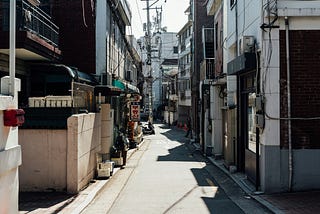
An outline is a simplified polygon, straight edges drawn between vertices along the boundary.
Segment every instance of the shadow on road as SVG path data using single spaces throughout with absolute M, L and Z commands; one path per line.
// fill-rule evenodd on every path
M 239 207 L 234 203 L 232 202 L 224 191 L 219 185 L 217 181 L 209 174 L 208 169 L 209 166 L 212 167 L 209 160 L 203 156 L 201 152 L 188 143 L 189 139 L 184 137 L 185 135 L 185 131 L 175 127 L 165 132 L 160 133 L 168 138 L 168 140 L 181 142 L 181 144 L 175 147 L 168 150 L 169 154 L 164 156 L 158 156 L 157 161 L 171 161 L 196 162 L 200 162 L 204 166 L 201 168 L 192 168 L 190 169 L 197 183 L 196 188 L 190 189 L 190 191 L 180 198 L 167 209 L 165 213 L 173 210 L 175 206 L 191 194 L 196 191 L 196 192 L 206 205 L 206 206 L 210 213 L 243 213 Z M 166 128 L 168 129 L 168 125 Z
M 56 206 L 55 210 L 51 210 L 56 213 L 60 211 L 69 204 L 75 199 L 76 195 L 64 193 L 65 192 L 20 192 L 19 195 L 19 211 L 24 213 L 25 212 L 30 212 L 43 208 L 47 208 L 51 207 Z

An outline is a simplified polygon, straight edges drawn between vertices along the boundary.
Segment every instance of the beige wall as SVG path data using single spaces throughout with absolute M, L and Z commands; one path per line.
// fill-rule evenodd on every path
M 99 113 L 84 114 L 74 115 L 68 118 L 68 130 L 23 129 L 19 130 L 19 142 L 22 148 L 22 164 L 20 168 L 20 187 L 21 191 L 44 191 L 52 188 L 58 191 L 62 191 L 66 190 L 70 193 L 76 193 L 89 183 L 95 174 L 96 164 L 96 153 L 101 151 L 101 118 Z
M 71 193 L 75 193 L 82 189 L 93 178 L 95 174 L 96 164 L 96 153 L 101 150 L 101 117 L 99 113 L 90 113 L 88 114 L 84 114 L 74 115 L 68 118 L 68 135 L 67 158 L 67 191 Z
M 111 109 L 110 104 L 102 104 L 101 107 L 101 153 L 106 154 L 107 154 L 107 157 L 110 158 L 110 148 L 111 148 L 113 144 L 113 140 L 114 136 L 113 131 L 114 126 L 113 125 L 113 119 L 114 111 Z
M 19 143 L 22 149 L 22 164 L 20 167 L 20 191 L 44 191 L 50 189 L 54 189 L 58 191 L 62 191 L 66 190 L 67 182 L 66 184 L 67 170 L 67 130 L 30 129 L 19 129 Z

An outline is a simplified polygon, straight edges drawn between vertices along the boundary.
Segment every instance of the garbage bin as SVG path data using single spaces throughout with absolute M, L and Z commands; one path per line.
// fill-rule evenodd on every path
M 213 154 L 213 146 L 207 146 L 206 149 L 206 156 L 212 156 Z

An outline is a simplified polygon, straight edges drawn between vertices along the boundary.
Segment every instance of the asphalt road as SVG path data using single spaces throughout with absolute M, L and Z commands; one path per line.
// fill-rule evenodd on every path
M 127 214 L 144 213 L 148 214 L 181 213 L 185 214 L 192 213 L 204 214 L 209 213 L 267 213 L 269 212 L 248 196 L 225 175 L 216 168 L 204 157 L 188 143 L 188 139 L 184 138 L 185 132 L 175 129 L 170 129 L 164 125 L 156 125 L 156 135 L 144 136 L 145 140 L 141 148 L 134 153 L 128 162 L 126 168 L 120 171 L 113 176 L 102 191 L 82 213 L 95 213 Z

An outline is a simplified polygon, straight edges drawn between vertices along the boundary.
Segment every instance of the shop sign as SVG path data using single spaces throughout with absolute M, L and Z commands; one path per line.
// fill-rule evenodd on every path
M 139 121 L 140 119 L 140 102 L 131 102 L 130 111 L 131 114 L 130 115 L 131 119 L 130 117 L 131 121 Z

